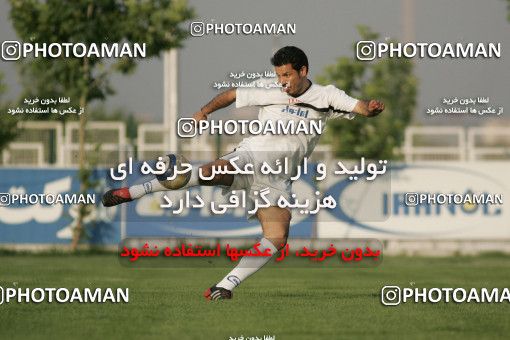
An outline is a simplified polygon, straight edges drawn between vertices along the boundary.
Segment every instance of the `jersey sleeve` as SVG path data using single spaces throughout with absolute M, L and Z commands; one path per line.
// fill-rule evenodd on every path
M 355 113 L 352 112 L 358 102 L 358 100 L 348 95 L 343 91 L 339 89 L 332 85 L 327 86 L 327 91 L 329 100 L 330 110 L 329 118 L 339 118 L 352 119 L 355 117 Z
M 266 88 L 267 79 L 262 78 L 253 81 L 246 87 L 238 87 L 236 90 L 236 108 L 248 106 L 257 106 L 266 104 L 268 91 Z

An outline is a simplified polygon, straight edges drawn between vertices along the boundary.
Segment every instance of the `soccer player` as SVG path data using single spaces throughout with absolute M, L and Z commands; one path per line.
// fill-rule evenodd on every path
M 210 114 L 235 102 L 237 107 L 252 106 L 260 106 L 258 119 L 263 123 L 268 121 L 313 120 L 325 122 L 329 119 L 338 117 L 352 119 L 356 114 L 368 117 L 375 117 L 384 110 L 384 104 L 377 100 L 364 101 L 350 97 L 343 91 L 331 85 L 323 86 L 312 83 L 308 78 L 309 65 L 307 57 L 301 49 L 293 46 L 286 46 L 277 51 L 271 59 L 281 88 L 262 86 L 232 89 L 222 92 L 194 114 L 193 118 L 197 121 L 206 120 Z M 200 185 L 213 185 L 222 186 L 231 190 L 245 190 L 249 199 L 254 199 L 254 191 L 270 188 L 266 198 L 270 203 L 270 207 L 260 208 L 254 214 L 261 224 L 263 235 L 259 248 L 263 251 L 269 247 L 273 255 L 286 244 L 289 231 L 291 216 L 289 209 L 279 207 L 277 201 L 283 195 L 290 203 L 291 191 L 291 174 L 265 176 L 258 174 L 251 175 L 241 174 L 217 174 L 210 180 L 201 179 L 197 169 L 193 168 L 190 180 L 182 189 Z M 201 166 L 203 177 L 210 177 L 213 167 L 221 166 L 234 171 L 230 159 L 237 157 L 236 164 L 242 168 L 242 164 L 254 164 L 266 161 L 270 162 L 286 157 L 293 172 L 303 160 L 311 154 L 321 135 L 316 133 L 288 135 L 259 135 L 245 138 L 233 152 L 214 161 Z M 207 289 L 204 295 L 209 300 L 231 299 L 233 289 L 267 263 L 271 257 L 243 257 L 237 266 L 215 285 Z M 150 187 L 152 192 L 169 190 L 154 178 L 149 185 L 140 184 L 126 188 L 109 190 L 103 197 L 103 205 L 111 206 L 137 199 L 147 194 L 146 189 Z M 274 83 L 275 79 L 257 80 L 265 84 Z

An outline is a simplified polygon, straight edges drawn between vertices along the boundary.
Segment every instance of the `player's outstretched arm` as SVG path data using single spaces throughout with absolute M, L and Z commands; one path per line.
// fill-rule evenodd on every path
M 207 116 L 213 112 L 222 108 L 226 107 L 235 102 L 236 98 L 236 89 L 234 88 L 223 92 L 219 94 L 192 116 L 197 121 L 203 120 L 207 120 Z
M 374 117 L 376 116 L 384 110 L 385 106 L 383 102 L 376 100 L 362 101 L 364 100 L 358 100 L 358 102 L 355 107 L 353 111 L 355 113 L 368 117 Z

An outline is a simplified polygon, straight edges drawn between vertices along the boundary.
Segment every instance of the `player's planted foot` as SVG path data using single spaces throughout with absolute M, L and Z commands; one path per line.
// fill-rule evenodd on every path
M 123 188 L 110 190 L 103 195 L 102 198 L 102 202 L 105 207 L 109 207 L 133 201 L 133 199 L 130 194 L 129 189 L 130 188 L 125 187 Z
M 213 301 L 227 299 L 232 299 L 232 291 L 219 287 L 213 286 L 209 288 L 204 292 L 204 297 L 209 300 Z

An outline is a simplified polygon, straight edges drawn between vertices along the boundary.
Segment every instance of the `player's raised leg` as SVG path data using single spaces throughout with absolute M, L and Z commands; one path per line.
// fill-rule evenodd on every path
M 203 165 L 199 167 L 193 167 L 189 178 L 184 185 L 172 185 L 171 181 L 164 181 L 171 174 L 167 172 L 173 169 L 174 164 L 170 161 L 168 168 L 166 173 L 151 180 L 144 183 L 122 188 L 110 190 L 103 195 L 102 202 L 104 206 L 109 207 L 129 202 L 142 197 L 147 194 L 155 192 L 164 191 L 185 189 L 200 185 L 210 186 L 215 185 L 230 186 L 233 181 L 233 175 L 229 174 L 217 174 L 210 180 L 204 180 L 199 177 L 199 170 L 204 177 L 211 177 L 214 167 L 219 168 L 227 167 L 230 171 L 234 169 L 228 160 L 219 159 Z M 175 180 L 182 180 L 178 178 Z
M 264 237 L 261 239 L 259 249 L 262 251 L 267 248 L 271 249 L 271 254 L 273 255 L 286 244 L 289 230 L 291 215 L 290 211 L 276 206 L 272 206 L 267 208 L 262 208 L 257 211 L 257 216 L 262 226 Z M 232 299 L 232 290 L 245 280 L 264 266 L 273 257 L 243 257 L 235 268 L 231 271 L 217 284 L 207 289 L 204 293 L 204 297 L 210 300 Z

